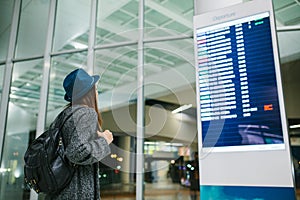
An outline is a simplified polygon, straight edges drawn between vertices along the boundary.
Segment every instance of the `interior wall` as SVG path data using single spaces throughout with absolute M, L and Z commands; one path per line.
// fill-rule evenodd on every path
M 294 118 L 300 118 L 300 66 L 300 59 L 294 61 L 282 64 L 281 68 L 282 72 L 282 77 L 283 91 L 284 95 L 287 118 L 293 119 Z

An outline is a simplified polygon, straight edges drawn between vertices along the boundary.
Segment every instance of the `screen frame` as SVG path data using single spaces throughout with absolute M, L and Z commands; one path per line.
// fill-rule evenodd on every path
M 278 187 L 293 188 L 295 184 L 294 179 L 293 166 L 289 144 L 287 123 L 284 104 L 282 87 L 280 69 L 279 55 L 278 51 L 276 29 L 272 1 L 270 0 L 256 0 L 243 3 L 194 16 L 194 38 L 195 68 L 197 100 L 197 118 L 199 160 L 200 182 L 200 186 L 256 186 L 261 187 L 268 186 L 276 189 Z M 245 151 L 241 151 L 227 152 L 229 151 L 216 152 L 212 151 L 204 152 L 202 148 L 202 140 L 200 114 L 200 102 L 197 58 L 197 43 L 196 30 L 200 27 L 205 27 L 257 14 L 269 11 L 270 15 L 270 23 L 276 79 L 278 93 L 278 97 L 283 134 L 285 148 L 276 150 Z M 218 18 L 214 19 L 215 16 L 224 16 Z
M 197 126 L 199 138 L 198 141 L 199 150 L 205 154 L 209 152 L 213 152 L 244 151 L 250 151 L 277 150 L 281 150 L 289 148 L 289 144 L 287 122 L 284 103 L 281 79 L 280 65 L 279 56 L 279 52 L 277 44 L 277 35 L 275 27 L 275 20 L 273 12 L 273 7 L 272 2 L 267 0 L 263 0 L 258 2 L 254 1 L 244 3 L 233 6 L 212 11 L 195 16 L 194 17 L 194 47 L 196 76 L 197 112 Z M 273 48 L 273 57 L 275 68 L 275 72 L 278 96 L 278 101 L 279 105 L 283 139 L 284 143 L 280 145 L 276 144 L 258 145 L 243 145 L 239 146 L 211 147 L 203 147 L 202 135 L 202 131 L 201 116 L 199 83 L 198 72 L 198 61 L 197 57 L 198 53 L 197 44 L 197 31 L 201 28 L 201 32 L 206 29 L 210 30 L 214 27 L 227 27 L 223 24 L 234 24 L 234 22 L 258 15 L 265 15 L 265 14 L 269 15 L 271 35 L 272 44 Z

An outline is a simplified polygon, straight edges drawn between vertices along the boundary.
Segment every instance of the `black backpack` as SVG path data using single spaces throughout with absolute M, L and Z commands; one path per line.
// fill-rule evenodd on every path
M 61 132 L 61 130 L 64 124 L 72 115 L 71 113 L 61 124 L 61 120 L 55 120 L 59 122 L 56 126 L 53 122 L 50 127 L 50 128 L 43 133 L 37 138 L 33 141 L 26 151 L 24 157 L 25 164 L 24 169 L 25 179 L 25 183 L 37 193 L 54 194 L 58 193 L 68 185 L 72 178 L 76 169 L 75 165 L 70 163 L 63 153 L 65 149 Z M 63 112 L 57 117 L 61 117 Z

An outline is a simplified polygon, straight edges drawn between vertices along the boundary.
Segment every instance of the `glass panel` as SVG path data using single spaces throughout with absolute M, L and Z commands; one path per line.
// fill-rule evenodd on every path
M 134 0 L 129 0 L 115 1 L 112 4 L 110 0 L 99 0 L 98 6 L 97 27 L 97 33 L 96 40 L 97 44 L 108 44 L 120 42 L 136 41 L 138 37 L 138 30 L 137 32 L 138 24 L 138 1 Z
M 136 68 L 137 64 L 137 46 L 125 46 L 127 47 L 113 48 L 96 51 L 95 67 L 95 73 L 101 76 L 98 86 L 99 96 L 99 106 L 101 110 L 104 122 L 103 129 L 110 129 L 114 135 L 114 141 L 112 146 L 111 144 L 111 156 L 103 160 L 100 174 L 101 190 L 102 199 L 109 198 L 117 194 L 125 194 L 133 198 L 135 195 L 135 164 L 136 110 L 136 94 L 137 72 Z
M 281 60 L 281 71 L 283 90 L 284 97 L 285 103 L 286 114 L 288 119 L 289 125 L 289 133 L 290 137 L 291 153 L 293 160 L 294 168 L 295 186 L 299 191 L 300 185 L 300 130 L 299 126 L 300 122 L 300 93 L 299 95 L 300 87 L 300 78 L 299 80 L 300 72 L 300 53 L 299 44 L 300 31 L 292 31 L 288 32 L 279 32 L 278 35 L 279 48 Z M 298 199 L 300 196 L 297 195 Z
M 19 31 L 17 40 L 16 57 L 26 57 L 38 55 L 43 55 L 46 42 L 46 37 L 48 21 L 49 7 L 49 1 L 31 0 L 22 1 L 22 6 L 19 27 Z
M 299 67 L 300 63 L 300 52 L 299 45 L 300 31 L 299 30 L 295 31 L 278 32 L 278 42 L 280 55 L 281 69 L 282 81 L 285 104 L 286 114 L 290 125 L 294 125 L 298 125 L 300 121 L 300 111 L 299 107 L 300 95 L 299 96 L 300 83 L 299 79 L 300 73 Z M 278 28 L 286 26 L 299 26 L 300 22 L 300 9 L 298 1 L 289 0 L 283 1 L 277 0 L 273 0 L 273 3 L 275 12 L 276 24 Z M 290 126 L 289 133 L 290 136 L 291 152 L 293 159 L 295 179 L 295 184 L 296 188 L 300 188 L 300 172 L 299 141 L 300 129 L 298 128 L 292 129 Z M 299 195 L 296 196 L 299 198 Z
M 192 173 L 196 171 L 195 167 L 192 162 L 193 158 L 193 152 L 197 152 L 196 106 L 194 57 L 193 42 L 192 38 L 183 40 L 177 40 L 155 43 L 149 43 L 145 45 L 144 61 L 145 65 L 145 97 L 146 101 L 145 116 L 145 121 L 146 125 L 145 130 L 146 135 L 145 144 L 145 195 L 152 197 L 166 191 L 172 191 L 171 195 L 172 199 L 176 199 L 180 196 L 185 199 L 189 199 L 189 188 L 191 184 Z M 181 111 L 177 110 L 180 106 L 184 106 Z
M 145 38 L 153 38 L 171 36 L 191 36 L 193 29 L 193 17 L 194 11 L 193 0 L 184 0 L 186 1 L 178 0 L 145 0 L 145 20 L 144 24 L 145 28 Z
M 300 9 L 299 2 L 298 2 L 294 0 L 287 0 L 283 1 L 279 0 L 273 0 L 273 4 L 275 13 L 276 23 L 277 21 L 277 26 L 282 26 L 299 25 L 300 23 Z
M 3 155 L 1 166 L 0 186 L 1 190 L 0 195 L 0 200 L 11 199 L 29 199 L 29 189 L 24 184 L 24 177 L 23 170 L 24 166 L 23 161 L 24 154 L 30 141 L 35 137 L 35 134 L 37 118 L 40 93 L 40 87 L 42 80 L 41 73 L 42 71 L 41 66 L 42 60 L 34 60 L 15 64 L 13 71 L 12 81 L 10 91 L 10 97 L 7 120 L 4 142 Z
M 55 28 L 53 50 L 58 51 L 74 49 L 83 49 L 88 47 L 88 40 L 90 20 L 91 0 L 81 0 L 77 1 L 69 0 L 64 0 L 62 1 L 58 1 L 57 8 Z
M 11 26 L 11 25 L 13 10 L 14 1 L 0 1 L 0 42 L 1 46 L 0 51 L 0 61 L 1 61 L 6 59 L 9 41 Z
M 50 81 L 49 86 L 49 90 L 47 108 L 47 113 L 46 128 L 50 125 L 57 115 L 64 107 L 68 102 L 64 100 L 65 92 L 63 86 L 63 81 L 66 75 L 72 71 L 77 68 L 86 68 L 87 60 L 87 51 L 71 54 L 65 54 L 58 56 L 52 58 L 51 65 Z

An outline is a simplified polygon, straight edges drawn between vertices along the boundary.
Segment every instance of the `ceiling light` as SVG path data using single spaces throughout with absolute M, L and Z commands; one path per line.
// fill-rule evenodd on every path
M 299 128 L 300 128 L 300 124 L 296 124 L 298 125 L 292 125 L 288 127 L 292 129 Z
M 144 144 L 151 145 L 156 145 L 157 143 L 156 142 L 146 141 L 145 140 Z
M 181 106 L 178 108 L 172 111 L 173 114 L 181 112 L 188 109 L 192 107 L 192 104 L 187 104 L 182 106 Z
M 77 42 L 72 42 L 71 45 L 74 46 L 75 49 L 84 49 L 88 47 L 86 44 L 84 44 Z
M 172 146 L 183 146 L 183 144 L 181 143 L 165 143 L 165 145 Z

